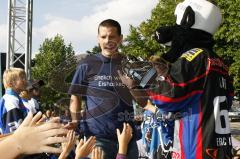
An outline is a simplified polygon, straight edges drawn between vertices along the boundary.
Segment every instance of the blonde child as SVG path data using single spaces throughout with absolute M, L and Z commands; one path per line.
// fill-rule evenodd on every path
M 17 129 L 27 114 L 27 110 L 24 106 L 19 96 L 20 92 L 21 92 L 26 89 L 27 84 L 26 75 L 26 74 L 23 69 L 19 68 L 12 68 L 5 70 L 3 76 L 3 83 L 5 88 L 5 92 L 4 96 L 0 99 L 0 129 L 2 134 L 13 132 Z

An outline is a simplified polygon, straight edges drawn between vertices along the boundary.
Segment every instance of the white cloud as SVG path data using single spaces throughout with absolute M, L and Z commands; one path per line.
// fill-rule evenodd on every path
M 158 0 L 113 0 L 106 3 L 95 6 L 91 15 L 83 17 L 79 19 L 68 19 L 61 17 L 50 15 L 46 15 L 47 24 L 39 28 L 34 28 L 33 40 L 41 42 L 47 37 L 52 37 L 57 34 L 61 34 L 64 38 L 67 43 L 72 42 L 73 46 L 77 53 L 83 52 L 87 50 L 92 48 L 94 46 L 98 44 L 96 39 L 97 35 L 97 27 L 100 22 L 105 19 L 111 18 L 116 20 L 120 22 L 121 26 L 122 26 L 123 34 L 128 34 L 129 26 L 130 24 L 136 26 L 137 26 L 143 21 L 150 18 L 151 11 L 157 4 Z
M 151 10 L 155 7 L 159 0 L 106 0 L 99 2 L 99 0 L 92 0 L 86 1 L 70 0 L 75 3 L 67 3 L 65 7 L 63 3 L 57 6 L 59 11 L 52 13 L 50 11 L 42 9 L 42 13 L 40 9 L 45 7 L 39 3 L 38 6 L 38 12 L 34 12 L 37 14 L 33 20 L 33 53 L 37 52 L 40 46 L 45 38 L 51 38 L 58 34 L 62 35 L 66 43 L 71 42 L 73 46 L 76 53 L 82 53 L 90 49 L 97 44 L 97 29 L 98 25 L 102 20 L 110 18 L 117 20 L 121 25 L 123 34 L 127 35 L 129 31 L 129 25 L 137 26 L 143 21 L 150 18 Z M 1 25 L 0 23 L 0 51 L 5 51 L 6 46 L 7 32 L 7 24 Z M 70 20 L 69 15 L 74 15 Z M 89 11 L 86 7 L 88 3 Z M 43 16 L 40 16 L 39 14 L 46 14 Z M 71 4 L 75 6 L 71 8 Z M 65 14 L 61 13 L 65 11 Z M 40 19 L 44 17 L 46 19 Z M 65 2 L 65 0 L 60 2 Z M 83 14 L 82 12 L 87 12 Z M 66 14 L 67 16 L 63 16 Z

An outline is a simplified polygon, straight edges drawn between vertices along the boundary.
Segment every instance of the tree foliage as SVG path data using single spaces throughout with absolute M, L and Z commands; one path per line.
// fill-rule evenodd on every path
M 100 46 L 94 46 L 91 51 L 87 51 L 87 53 L 92 54 L 97 54 L 101 52 L 101 50 Z
M 160 45 L 154 40 L 152 35 L 158 27 L 162 26 L 173 25 L 175 21 L 174 13 L 174 9 L 177 3 L 175 0 L 161 0 L 157 5 L 152 11 L 151 18 L 144 21 L 139 25 L 141 26 L 133 27 L 135 26 L 130 26 L 130 33 L 126 38 L 124 41 L 124 45 L 122 49 L 122 51 L 126 54 L 128 54 L 136 56 L 141 56 L 142 58 L 146 58 L 153 54 L 157 54 L 159 55 L 163 53 L 164 51 L 164 47 Z
M 234 84 L 236 95 L 240 96 L 240 14 L 239 10 L 240 6 L 240 1 L 236 0 L 226 0 L 228 1 L 222 0 L 217 0 L 217 2 L 223 14 L 223 22 L 220 28 L 216 34 L 215 33 L 216 45 L 216 49 L 220 56 L 222 56 L 230 67 L 230 74 L 233 76 L 234 80 Z
M 159 0 L 159 2 L 155 8 L 152 11 L 151 18 L 144 21 L 138 26 L 130 26 L 130 34 L 126 38 L 123 45 L 122 50 L 123 53 L 128 54 L 135 56 L 142 56 L 140 57 L 145 58 L 153 54 L 161 55 L 165 51 L 163 47 L 156 42 L 156 41 L 152 39 L 152 35 L 157 28 L 161 26 L 165 26 L 174 24 L 176 20 L 174 13 L 175 8 L 179 0 Z M 230 73 L 234 79 L 234 84 L 235 90 L 238 95 L 240 94 L 240 40 L 240 14 L 239 10 L 240 6 L 240 1 L 236 0 L 217 0 L 217 3 L 220 7 L 223 14 L 223 23 L 214 37 L 216 41 L 215 50 L 225 61 L 230 67 Z
M 46 39 L 40 47 L 39 49 L 39 53 L 35 56 L 35 61 L 36 61 L 35 65 L 32 70 L 32 75 L 34 79 L 42 79 L 45 83 L 46 84 L 42 89 L 41 103 L 44 103 L 48 105 L 51 105 L 60 99 L 66 97 L 66 92 L 62 92 L 58 91 L 51 86 L 53 85 L 49 83 L 49 82 L 53 80 L 52 78 L 57 78 L 52 76 L 55 69 L 56 70 L 62 70 L 63 72 L 62 64 L 62 63 L 66 63 L 66 61 L 72 61 L 73 66 L 75 64 L 73 60 L 68 60 L 70 59 L 74 59 L 74 53 L 73 48 L 70 44 L 66 45 L 61 35 L 56 35 L 54 38 Z M 66 76 L 61 72 L 57 72 L 61 75 Z M 59 88 L 63 85 L 58 85 Z M 58 80 L 60 79 L 55 79 Z

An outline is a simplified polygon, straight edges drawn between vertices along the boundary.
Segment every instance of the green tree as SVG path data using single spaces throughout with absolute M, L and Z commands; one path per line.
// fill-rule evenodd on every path
M 39 53 L 35 56 L 35 61 L 36 61 L 35 65 L 32 70 L 32 75 L 34 79 L 42 79 L 45 83 L 46 84 L 42 89 L 41 103 L 45 103 L 45 105 L 52 105 L 58 100 L 67 96 L 66 93 L 66 88 L 64 81 L 67 75 L 67 72 L 69 72 L 69 68 L 75 67 L 76 65 L 76 61 L 74 57 L 74 53 L 73 48 L 70 44 L 66 45 L 61 35 L 56 35 L 54 38 L 46 39 L 40 47 L 39 49 Z M 59 88 L 61 89 L 56 89 Z
M 221 0 L 217 0 L 218 5 L 221 9 L 223 16 L 223 22 L 220 28 L 216 34 L 215 33 L 216 47 L 216 51 L 219 55 L 223 57 L 226 62 L 230 67 L 230 73 L 233 77 L 234 81 L 234 85 L 236 96 L 237 94 L 239 98 L 240 92 L 240 28 L 240 14 L 239 10 L 240 6 L 240 1 L 236 0 L 227 0 L 229 1 Z
M 101 52 L 101 50 L 100 46 L 94 46 L 91 51 L 87 51 L 87 53 L 92 54 L 97 54 Z
M 156 7 L 152 10 L 151 18 L 141 23 L 140 26 L 134 27 L 135 26 L 130 26 L 130 33 L 126 38 L 123 45 L 122 50 L 123 53 L 128 54 L 135 56 L 141 56 L 142 58 L 146 58 L 153 54 L 155 54 L 159 55 L 163 53 L 165 51 L 164 48 L 155 41 L 152 36 L 156 29 L 161 26 L 173 25 L 175 21 L 174 10 L 176 5 L 178 1 L 174 0 L 167 0 L 169 1 L 163 0 L 165 1 L 159 1 L 159 2 Z

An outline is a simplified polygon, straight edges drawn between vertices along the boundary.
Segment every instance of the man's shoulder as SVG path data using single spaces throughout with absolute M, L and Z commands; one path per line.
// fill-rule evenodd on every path
M 85 57 L 78 61 L 78 63 L 77 68 L 86 67 L 93 67 L 93 66 L 98 64 L 102 64 L 102 61 L 99 55 L 97 54 L 92 54 L 85 56 Z
M 84 63 L 86 63 L 97 60 L 97 61 L 101 60 L 100 55 L 101 54 L 89 54 L 87 55 L 79 61 L 79 64 Z

